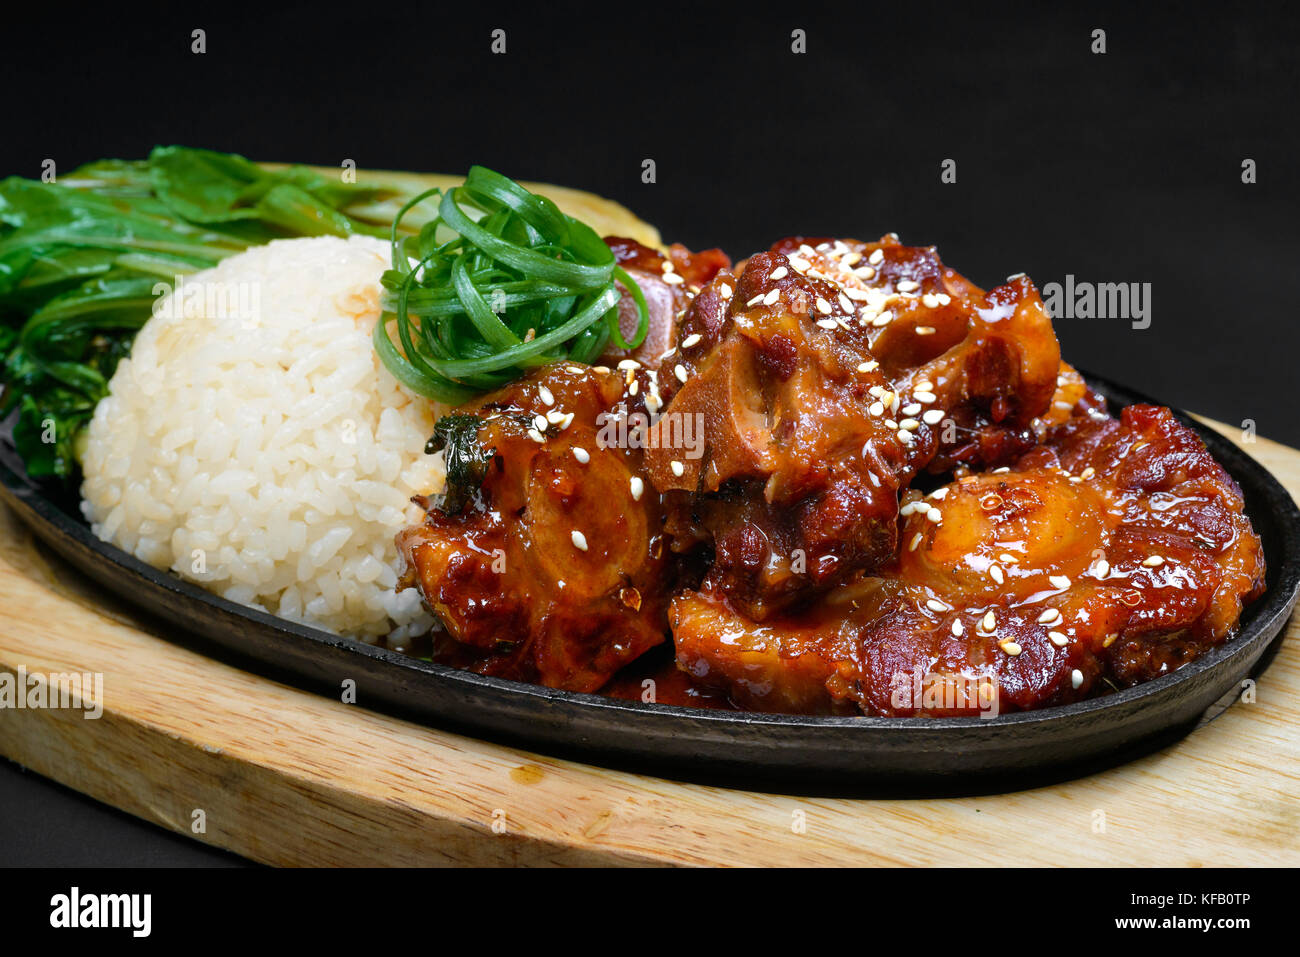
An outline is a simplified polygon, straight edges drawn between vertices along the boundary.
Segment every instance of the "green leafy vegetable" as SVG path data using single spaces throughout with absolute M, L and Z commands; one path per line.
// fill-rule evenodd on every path
M 32 476 L 71 479 L 76 475 L 75 443 L 114 371 L 157 299 L 156 285 L 210 267 L 230 255 L 277 238 L 331 234 L 391 236 L 392 211 L 376 216 L 394 201 L 409 201 L 409 192 L 347 183 L 301 166 L 270 172 L 237 155 L 179 147 L 158 147 L 147 161 L 104 160 L 81 168 L 52 184 L 14 177 L 0 181 L 0 378 L 0 418 L 17 412 L 13 439 Z
M 447 514 L 459 514 L 479 492 L 489 465 L 495 455 L 495 449 L 485 449 L 478 439 L 478 433 L 483 421 L 476 415 L 453 413 L 441 417 L 435 424 L 435 431 L 425 448 L 427 454 L 445 450 L 446 486 L 439 507 Z
M 611 340 L 623 349 L 639 346 L 648 331 L 648 314 L 641 289 L 616 263 L 611 250 L 590 227 L 562 213 L 553 202 L 486 168 L 472 167 L 463 185 L 446 191 L 434 189 L 413 198 L 397 215 L 392 225 L 393 262 L 383 278 L 385 312 L 373 335 L 377 352 L 394 376 L 415 392 L 454 405 L 513 380 L 536 366 L 562 359 L 586 363 L 594 360 Z M 631 294 L 639 312 L 638 329 L 630 342 L 623 339 L 618 323 L 619 283 Z M 439 215 L 423 223 L 416 235 L 398 236 L 405 214 L 418 203 L 437 197 Z M 396 326 L 396 343 L 389 327 Z

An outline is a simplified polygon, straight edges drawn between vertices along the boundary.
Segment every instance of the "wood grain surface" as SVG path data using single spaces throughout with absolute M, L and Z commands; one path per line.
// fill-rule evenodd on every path
M 1280 653 L 1258 684 L 1256 701 L 1234 706 L 1178 743 L 1130 764 L 1083 779 L 1018 793 L 953 799 L 879 800 L 785 796 L 681 783 L 587 766 L 433 730 L 289 687 L 212 660 L 151 633 L 119 598 L 85 583 L 40 546 L 8 510 L 0 509 L 0 673 L 102 673 L 104 715 L 91 720 L 75 709 L 0 709 L 0 752 L 34 771 L 158 824 L 259 861 L 279 865 L 585 865 L 596 864 L 783 865 L 1001 864 L 1012 865 L 1227 865 L 1300 863 L 1300 657 L 1293 623 Z M 1259 438 L 1247 448 L 1295 493 L 1300 489 L 1300 452 Z

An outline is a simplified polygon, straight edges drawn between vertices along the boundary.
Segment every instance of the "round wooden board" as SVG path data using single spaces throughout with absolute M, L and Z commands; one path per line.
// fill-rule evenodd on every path
M 84 583 L 40 546 L 11 513 L 0 507 L 0 674 L 102 673 L 104 715 L 89 720 L 78 710 L 0 708 L 0 753 L 48 777 L 153 822 L 264 863 L 283 865 L 583 865 L 616 864 L 821 865 L 1296 865 L 1300 860 L 1300 660 L 1294 624 L 1250 703 L 1238 703 L 1176 744 L 1132 763 L 1073 782 L 1005 795 L 920 800 L 821 798 L 756 793 L 682 783 L 587 766 L 433 730 L 283 685 L 212 660 L 151 633 L 119 598 Z M 1300 489 L 1300 452 L 1260 438 L 1246 448 L 1296 494 Z M 1215 426 L 1233 438 L 1240 430 Z

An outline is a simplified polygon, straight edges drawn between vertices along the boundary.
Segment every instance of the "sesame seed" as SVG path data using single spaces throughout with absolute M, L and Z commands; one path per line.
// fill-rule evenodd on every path
M 872 252 L 868 258 L 868 262 L 872 265 L 879 265 L 883 260 L 883 250 L 877 248 Z
M 951 627 L 952 634 L 958 637 L 962 636 L 964 630 L 960 620 L 954 620 Z
M 984 616 L 981 622 L 981 625 L 984 631 L 991 632 L 996 628 L 996 618 L 994 612 L 990 609 Z
M 1041 613 L 1037 620 L 1041 624 L 1050 624 L 1055 622 L 1061 620 L 1061 615 L 1058 609 L 1051 608 Z
M 567 412 L 563 417 L 559 425 L 561 431 L 566 430 L 571 425 L 576 415 L 572 412 Z
M 677 364 L 674 368 L 674 375 L 683 384 L 687 381 L 688 375 L 683 365 Z
M 539 430 L 535 428 L 530 428 L 527 432 L 528 436 L 534 441 L 540 443 L 544 443 L 546 440 Z
M 590 459 L 590 455 L 584 448 L 575 446 L 572 451 L 574 456 L 580 464 L 587 464 Z
M 922 304 L 928 308 L 936 308 L 939 304 L 938 297 L 932 293 L 927 293 L 922 296 Z
M 1068 642 L 1068 637 L 1064 634 L 1058 631 L 1050 631 L 1048 635 L 1053 644 L 1059 647 L 1064 647 Z
M 571 533 L 571 540 L 575 547 L 584 552 L 588 550 L 588 545 L 585 536 L 581 531 L 573 530 Z
M 1103 648 L 1109 648 L 1118 638 L 1118 633 L 1111 633 L 1103 640 Z
M 919 283 L 912 280 L 902 280 L 895 284 L 898 291 L 903 293 L 912 292 L 919 289 Z
M 861 362 L 857 368 L 857 372 L 864 374 L 866 374 L 876 370 L 879 368 L 879 363 L 874 360 Z
M 1007 641 L 1000 644 L 1000 648 L 1007 654 L 1010 656 L 1019 656 L 1022 652 L 1022 647 L 1017 643 L 1013 641 Z
M 894 317 L 892 311 L 886 310 L 877 315 L 872 322 L 872 327 L 882 327 L 891 322 Z
M 869 414 L 874 417 L 880 417 L 884 411 L 884 406 L 880 401 L 876 401 L 868 409 Z
M 540 385 L 538 391 L 539 396 L 544 404 L 549 406 L 554 404 L 554 396 L 550 389 L 544 385 Z
M 549 424 L 558 424 L 563 421 L 565 417 L 565 413 L 560 410 L 552 409 L 547 412 L 545 418 Z
M 633 371 L 641 368 L 641 363 L 632 359 L 624 359 L 617 364 L 617 369 L 621 371 Z
M 682 349 L 687 349 L 691 348 L 700 342 L 703 337 L 697 333 L 693 333 L 686 338 L 681 344 Z
M 908 416 L 914 416 L 921 412 L 922 406 L 918 403 L 912 402 L 902 408 L 903 413 Z
M 915 330 L 916 334 L 922 336 L 926 336 L 934 334 L 936 330 L 931 326 L 917 326 Z
M 909 544 L 909 551 L 915 551 L 923 539 L 923 534 L 918 532 L 914 535 Z
M 832 330 L 837 328 L 838 324 L 834 319 L 821 319 L 816 321 L 817 326 L 823 329 Z
M 644 401 L 648 412 L 655 414 L 661 407 L 662 399 L 656 394 L 652 392 L 647 394 Z
M 937 398 L 934 393 L 918 387 L 913 394 L 913 398 L 918 402 L 924 404 L 929 404 L 935 402 Z
M 999 561 L 1009 564 L 1013 564 L 1017 562 L 1017 558 L 1015 556 L 1008 553 L 1001 553 L 999 556 Z
M 633 499 L 636 501 L 640 500 L 644 491 L 644 481 L 639 477 L 633 475 L 630 479 L 630 491 Z
M 943 410 L 936 409 L 926 410 L 921 419 L 928 425 L 935 425 L 943 420 L 945 413 Z
M 911 417 L 903 419 L 899 424 L 901 429 L 905 431 L 914 431 L 919 428 L 920 424 L 915 418 L 909 418 Z
M 787 257 L 790 266 L 800 273 L 806 272 L 809 268 L 810 264 L 805 260 L 796 256 Z
M 675 477 L 681 477 L 684 473 L 684 467 L 683 463 L 677 460 L 672 460 L 670 463 L 670 467 Z
M 765 295 L 761 293 L 752 298 L 747 302 L 747 306 L 751 307 L 756 305 L 763 301 Z
M 942 500 L 946 498 L 950 491 L 950 487 L 946 486 L 937 489 L 931 493 L 929 497 L 936 500 Z
M 538 415 L 533 418 L 533 424 L 536 429 L 541 432 L 545 432 L 549 425 L 547 418 L 541 415 Z
M 1102 559 L 1095 564 L 1093 571 L 1095 577 L 1099 579 L 1103 579 L 1107 577 L 1110 569 L 1109 563 L 1106 560 Z
M 730 299 L 733 294 L 732 287 L 725 283 L 719 285 L 719 293 L 722 299 Z
M 675 273 L 664 273 L 662 278 L 665 283 L 671 285 L 679 285 L 685 283 L 685 278 Z
M 784 278 L 788 275 L 788 269 L 782 265 L 773 270 L 769 275 L 769 280 L 778 280 Z
M 1082 685 L 1084 678 L 1082 672 L 1078 669 L 1073 669 L 1071 675 L 1071 680 L 1072 688 L 1077 689 Z
M 1142 562 L 1143 566 L 1154 568 L 1160 566 L 1164 563 L 1164 559 L 1162 557 L 1153 555 L 1147 558 Z
M 950 607 L 941 601 L 933 598 L 927 600 L 926 604 L 929 609 L 938 612 L 942 612 L 950 610 Z
M 1090 479 L 1096 474 L 1094 467 L 1088 466 L 1080 473 L 1080 477 L 1085 480 Z
M 571 365 L 566 367 L 566 371 L 567 371 L 573 374 L 581 374 L 585 371 L 582 366 Z
M 989 573 L 995 582 L 1000 585 L 1004 583 L 1004 574 L 1000 566 L 995 564 L 989 567 Z
M 900 430 L 896 433 L 899 441 L 906 445 L 910 445 L 915 441 L 914 438 L 910 432 L 904 430 Z
M 900 506 L 899 513 L 901 517 L 908 517 L 916 511 L 921 503 L 917 502 L 910 502 Z
M 838 302 L 841 308 L 846 312 L 852 312 L 854 308 L 853 304 L 843 292 L 841 292 L 838 298 Z
M 777 302 L 780 296 L 780 289 L 772 289 L 764 296 L 762 301 L 764 305 L 770 306 Z
M 1062 589 L 1066 589 L 1070 587 L 1071 581 L 1068 576 L 1058 575 L 1056 576 L 1049 576 L 1049 581 L 1055 588 Z
M 830 314 L 833 310 L 833 308 L 829 302 L 824 298 L 818 297 L 815 302 L 816 308 L 824 315 Z

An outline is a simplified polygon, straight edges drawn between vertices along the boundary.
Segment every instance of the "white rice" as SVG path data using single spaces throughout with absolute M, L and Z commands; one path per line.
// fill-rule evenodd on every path
M 83 452 L 82 509 L 96 534 L 159 569 L 168 569 L 229 599 L 290 619 L 367 640 L 392 633 L 398 639 L 427 630 L 432 622 L 414 589 L 397 594 L 395 532 L 423 516 L 408 498 L 442 488 L 441 457 L 422 454 L 440 409 L 404 390 L 379 363 L 369 338 L 378 316 L 379 279 L 387 261 L 389 244 L 377 239 L 327 237 L 278 241 L 244 252 L 187 279 L 160 302 L 111 380 L 110 393 L 95 410 Z

